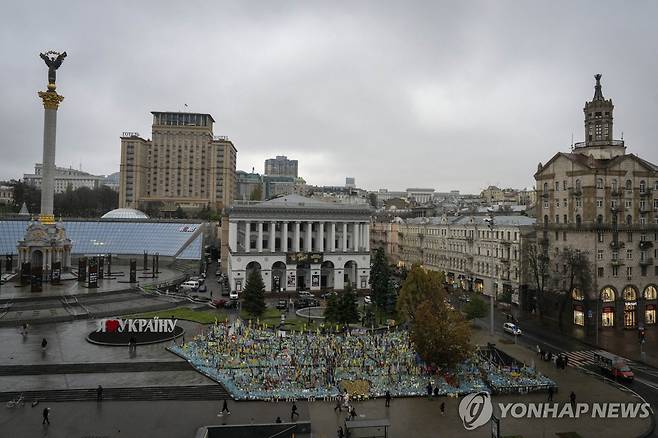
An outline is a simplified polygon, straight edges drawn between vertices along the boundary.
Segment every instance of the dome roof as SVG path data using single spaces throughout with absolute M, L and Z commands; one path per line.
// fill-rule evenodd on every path
M 102 219 L 148 219 L 148 216 L 144 213 L 138 210 L 129 208 L 120 208 L 109 211 L 100 218 Z

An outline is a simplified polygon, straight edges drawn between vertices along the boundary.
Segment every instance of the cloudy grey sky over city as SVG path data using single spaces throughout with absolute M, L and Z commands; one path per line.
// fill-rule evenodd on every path
M 300 173 L 310 184 L 343 185 L 345 176 L 356 176 L 358 186 L 369 189 L 419 187 L 475 192 L 488 185 L 531 187 L 537 162 L 545 162 L 557 151 L 569 151 L 572 135 L 577 142 L 583 139 L 583 103 L 593 95 L 594 73 L 603 73 L 603 93 L 615 103 L 615 138 L 624 135 L 629 151 L 658 163 L 658 48 L 658 2 L 546 1 L 391 2 L 153 1 L 12 2 L 4 5 L 0 23 L 2 103 L 1 111 L 0 179 L 19 178 L 41 159 L 43 111 L 36 92 L 45 89 L 47 68 L 37 54 L 48 49 L 67 50 L 68 56 L 58 73 L 58 91 L 66 97 L 58 112 L 57 163 L 105 175 L 119 170 L 121 132 L 134 131 L 150 138 L 150 111 L 193 111 L 213 114 L 216 135 L 229 135 L 238 149 L 238 169 L 263 171 L 263 159 L 283 154 L 300 161 Z

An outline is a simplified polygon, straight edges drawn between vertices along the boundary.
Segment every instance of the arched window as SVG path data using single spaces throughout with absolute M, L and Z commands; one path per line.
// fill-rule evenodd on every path
M 631 225 L 632 223 L 632 215 L 627 215 L 626 218 L 626 223 L 627 225 Z
M 596 185 L 597 189 L 603 189 L 603 179 L 601 178 L 597 178 L 596 181 Z
M 643 179 L 642 181 L 641 179 L 639 189 L 640 187 L 640 192 L 643 193 L 646 191 L 646 183 Z
M 651 285 L 650 285 L 645 288 L 644 293 L 644 298 L 647 300 L 656 300 L 657 296 L 657 291 L 655 286 Z
M 584 295 L 581 289 L 577 288 L 573 288 L 572 293 L 572 298 L 573 300 L 582 301 L 584 300 Z
M 601 292 L 601 301 L 604 302 L 614 302 L 615 300 L 615 292 L 613 288 L 608 286 L 608 287 L 603 288 Z
M 613 179 L 611 185 L 612 191 L 615 192 L 618 190 L 618 183 L 616 179 Z
M 548 192 L 548 184 L 546 181 L 543 185 L 543 191 L 546 195 Z
M 626 190 L 628 190 L 628 191 L 632 190 L 632 181 L 629 179 L 627 179 L 625 185 Z
M 576 225 L 579 226 L 581 225 L 581 216 L 582 215 L 578 214 L 576 216 Z
M 578 179 L 576 179 L 575 182 L 575 187 L 577 191 L 580 191 L 581 189 L 581 181 Z
M 600 213 L 597 217 L 597 224 L 602 224 L 603 222 L 603 217 Z
M 624 301 L 636 301 L 637 299 L 637 291 L 635 287 L 630 285 L 629 285 L 624 288 L 623 293 L 623 297 Z

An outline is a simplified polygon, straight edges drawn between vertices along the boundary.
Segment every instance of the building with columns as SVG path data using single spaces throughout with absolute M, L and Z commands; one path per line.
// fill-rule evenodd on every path
M 371 209 L 367 206 L 323 202 L 293 194 L 262 202 L 236 202 L 230 209 L 228 220 L 228 239 L 227 272 L 232 290 L 240 291 L 245 287 L 246 279 L 253 270 L 260 270 L 267 292 L 289 292 L 303 290 L 342 290 L 349 281 L 355 289 L 369 289 L 370 261 L 370 241 L 369 234 Z

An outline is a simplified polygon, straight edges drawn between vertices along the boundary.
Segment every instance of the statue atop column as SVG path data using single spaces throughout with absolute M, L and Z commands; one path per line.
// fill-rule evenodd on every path
M 61 65 L 64 59 L 67 55 L 66 51 L 61 53 L 53 51 L 49 51 L 44 53 L 40 53 L 40 56 L 44 61 L 48 67 L 48 89 L 55 90 L 56 75 L 56 71 Z

